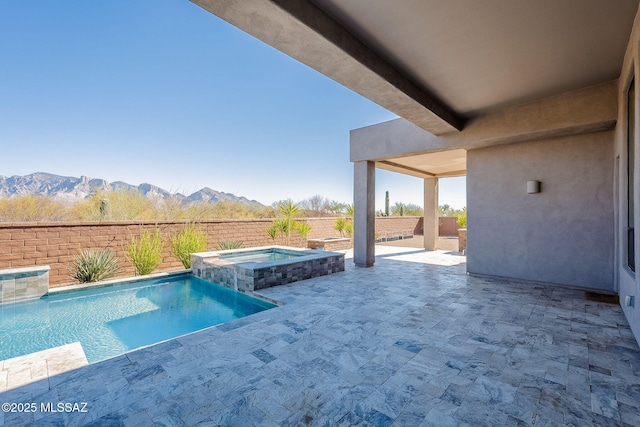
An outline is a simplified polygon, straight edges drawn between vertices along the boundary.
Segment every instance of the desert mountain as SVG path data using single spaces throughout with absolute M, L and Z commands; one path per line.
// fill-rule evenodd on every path
M 88 198 L 92 195 L 96 188 L 106 191 L 125 189 L 135 190 L 140 192 L 150 199 L 156 201 L 176 198 L 184 204 L 201 203 L 215 203 L 223 200 L 251 204 L 260 204 L 259 202 L 229 193 L 220 192 L 206 187 L 188 196 L 178 193 L 171 193 L 155 185 L 144 183 L 136 186 L 120 181 L 110 183 L 103 179 L 81 176 L 80 178 L 63 176 L 41 172 L 27 175 L 7 177 L 0 175 L 0 197 L 11 197 L 33 195 L 48 197 L 65 204 L 72 204 L 80 200 Z

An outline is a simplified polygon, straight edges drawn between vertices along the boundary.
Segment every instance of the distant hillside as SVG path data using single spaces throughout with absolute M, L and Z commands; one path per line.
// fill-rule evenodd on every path
M 177 198 L 184 204 L 207 203 L 215 203 L 221 201 L 230 201 L 263 206 L 259 202 L 229 193 L 220 192 L 206 187 L 188 196 L 178 193 L 173 194 L 155 185 L 144 183 L 136 186 L 120 181 L 110 183 L 104 179 L 92 178 L 84 176 L 79 178 L 62 176 L 40 172 L 27 175 L 6 177 L 0 175 L 0 196 L 9 198 L 18 196 L 35 195 L 49 197 L 59 202 L 69 205 L 90 197 L 97 187 L 103 191 L 111 191 L 125 188 L 139 191 L 151 200 L 156 201 Z

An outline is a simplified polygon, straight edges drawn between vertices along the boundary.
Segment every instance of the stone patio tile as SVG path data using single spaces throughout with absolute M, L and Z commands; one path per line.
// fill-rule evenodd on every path
M 451 415 L 447 413 L 434 408 L 435 409 L 431 409 L 422 422 L 418 427 L 464 427 L 471 426 L 465 422 L 455 418 Z
M 585 301 L 582 292 L 548 285 L 466 276 L 462 257 L 387 246 L 380 249 L 374 269 L 355 269 L 349 261 L 345 272 L 260 291 L 268 297 L 288 304 L 108 360 L 37 380 L 43 373 L 42 358 L 32 356 L 22 361 L 0 361 L 0 399 L 86 400 L 92 412 L 79 417 L 39 414 L 36 421 L 69 425 L 195 425 L 420 425 L 424 426 L 469 425 L 637 425 L 640 408 L 640 351 L 618 306 Z M 0 425 L 23 425 L 36 419 L 29 414 L 0 414 Z M 12 373 L 26 383 L 5 391 Z
M 122 421 L 125 427 L 153 427 L 155 424 L 149 416 L 145 411 L 140 411 L 123 419 Z

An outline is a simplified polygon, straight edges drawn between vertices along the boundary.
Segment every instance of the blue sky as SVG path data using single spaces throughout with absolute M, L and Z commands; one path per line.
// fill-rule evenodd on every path
M 254 199 L 266 204 L 288 197 L 297 201 L 317 194 L 344 202 L 352 202 L 353 165 L 349 161 L 349 130 L 396 118 L 394 114 L 250 36 L 186 0 L 112 0 L 101 2 L 81 0 L 2 0 L 0 4 L 0 176 L 22 175 L 39 171 L 71 176 L 83 175 L 136 184 L 150 182 L 171 191 L 189 193 L 206 186 Z M 376 175 L 376 208 L 382 209 L 385 190 L 390 191 L 391 202 L 422 204 L 422 180 L 379 170 Z M 440 203 L 460 207 L 465 206 L 465 179 L 440 180 Z

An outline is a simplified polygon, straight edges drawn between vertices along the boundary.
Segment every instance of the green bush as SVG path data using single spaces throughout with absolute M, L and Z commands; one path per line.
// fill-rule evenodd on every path
M 133 237 L 126 250 L 127 258 L 133 263 L 134 267 L 139 275 L 145 275 L 149 274 L 161 263 L 162 259 L 164 242 L 160 230 L 156 229 L 153 233 L 147 230 L 141 230 L 139 238 Z
M 243 243 L 239 241 L 233 240 L 225 240 L 218 243 L 217 248 L 219 250 L 225 250 L 238 249 L 242 247 Z
M 55 201 L 51 198 L 33 195 L 28 195 L 24 196 L 7 198 L 0 198 L 0 222 L 20 222 L 49 221 L 64 221 L 72 218 L 62 204 Z
M 465 206 L 463 209 L 456 214 L 457 218 L 457 223 L 460 228 L 467 228 L 467 209 Z
M 344 231 L 348 236 L 350 239 L 353 234 L 354 230 L 354 225 L 352 221 L 349 221 L 345 224 Z
M 108 279 L 116 275 L 120 270 L 117 259 L 113 252 L 105 250 L 86 249 L 80 251 L 80 253 L 74 257 L 68 269 L 72 277 L 80 283 L 94 282 Z
M 349 222 L 346 218 L 342 217 L 338 217 L 334 222 L 334 229 L 340 233 L 341 237 L 344 237 L 344 233 L 346 232 L 347 225 Z
M 294 225 L 295 229 L 299 234 L 301 236 L 306 238 L 310 232 L 312 228 L 312 227 L 309 223 L 305 221 L 300 221 L 302 222 L 295 222 Z
M 207 234 L 201 231 L 197 230 L 193 223 L 188 223 L 180 233 L 173 237 L 171 243 L 172 253 L 182 262 L 183 266 L 187 269 L 191 268 L 191 263 L 190 254 L 205 251 L 207 246 Z
M 266 232 L 269 238 L 273 240 L 277 237 L 279 229 L 278 228 L 277 224 L 274 222 L 268 228 L 267 226 Z
M 285 238 L 285 244 L 288 246 L 290 243 L 290 238 L 292 230 L 294 230 L 297 222 L 294 218 L 300 214 L 300 207 L 290 199 L 286 199 L 277 203 L 277 209 L 284 217 L 277 221 L 281 233 Z

